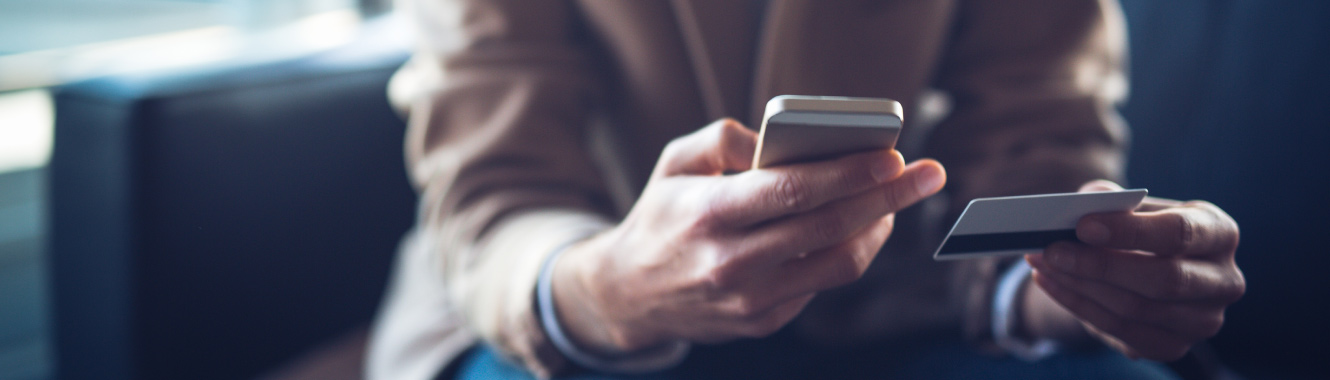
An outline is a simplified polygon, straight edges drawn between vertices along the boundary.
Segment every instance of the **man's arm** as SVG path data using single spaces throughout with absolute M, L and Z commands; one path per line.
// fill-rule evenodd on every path
M 667 342 L 711 342 L 770 334 L 793 318 L 816 292 L 858 279 L 892 231 L 893 213 L 941 189 L 946 175 L 935 161 L 923 160 L 907 165 L 897 151 L 876 151 L 820 162 L 749 171 L 757 134 L 732 120 L 720 120 L 665 147 L 650 181 L 626 218 L 612 226 L 596 212 L 608 209 L 607 195 L 584 146 L 582 126 L 597 85 L 574 38 L 569 6 L 553 1 L 477 0 L 460 3 L 463 14 L 450 30 L 463 36 L 456 47 L 425 42 L 424 68 L 441 73 L 441 86 L 419 98 L 412 107 L 408 152 L 413 176 L 422 188 L 422 229 L 445 259 L 444 277 L 451 297 L 480 336 L 542 378 L 559 369 L 565 352 L 572 359 L 596 354 L 613 362 Z M 544 325 L 558 327 L 572 344 L 551 345 L 535 316 L 537 301 L 558 320 Z M 539 288 L 545 296 L 535 297 L 542 264 L 557 248 L 602 228 L 604 232 L 563 249 Z M 642 371 L 660 368 L 611 366 L 598 369 Z M 426 11 L 437 2 L 412 2 Z M 429 21 L 456 15 L 425 15 Z
M 1115 190 L 1116 183 L 1090 180 L 1121 178 L 1126 131 L 1113 107 L 1126 93 L 1123 71 L 1124 22 L 1115 1 L 1031 1 L 971 2 L 961 13 L 955 45 L 938 86 L 952 92 L 956 113 L 938 129 L 931 146 L 951 169 L 956 208 L 975 197 L 1045 192 Z M 1222 328 L 1225 309 L 1245 293 L 1245 278 L 1233 259 L 1240 235 L 1236 222 L 1221 209 L 1204 201 L 1183 202 L 1150 198 L 1135 212 L 1088 215 L 1077 226 L 1079 242 L 1058 242 L 1046 248 L 1043 254 L 1025 257 L 1033 272 L 1008 260 L 984 260 L 965 263 L 960 274 L 967 329 L 975 338 L 991 338 L 988 333 L 1063 341 L 1089 341 L 1089 336 L 1132 357 L 1168 361 L 1182 357 L 1194 343 L 1214 335 Z M 1016 299 L 993 299 L 999 275 L 1020 285 Z M 1024 346 L 1007 338 L 1002 347 L 1026 357 L 1038 357 L 1038 345 Z M 1002 310 L 1017 321 L 1005 328 L 989 319 Z
M 947 165 L 951 180 L 948 188 L 954 217 L 970 199 L 980 197 L 1075 191 L 1081 184 L 1094 179 L 1120 179 L 1127 131 L 1113 107 L 1126 93 L 1126 82 L 1122 72 L 1125 38 L 1120 10 L 1114 1 L 1025 0 L 1021 1 L 962 1 L 951 43 L 934 84 L 951 96 L 954 112 L 933 131 L 926 152 Z M 979 342 L 991 342 L 991 316 L 997 279 L 1015 260 L 974 260 L 958 264 L 956 291 L 968 336 Z M 1078 326 L 1065 311 L 1028 285 L 1023 298 L 1030 304 L 1049 306 L 1030 317 L 1048 322 L 1040 326 Z M 1085 335 L 1079 328 L 1055 328 L 1040 332 L 1065 340 L 1075 340 Z
M 408 157 L 410 173 L 421 193 L 420 228 L 445 263 L 442 270 L 451 301 L 463 312 L 471 327 L 488 342 L 538 375 L 546 375 L 562 365 L 562 359 L 545 338 L 534 315 L 532 299 L 541 263 L 555 248 L 581 236 L 606 228 L 611 211 L 605 186 L 584 145 L 588 112 L 599 90 L 598 77 L 589 72 L 585 43 L 575 37 L 575 10 L 564 0 L 484 0 L 468 1 L 412 0 L 401 2 L 417 26 L 420 46 L 412 62 L 394 82 L 394 89 L 418 87 L 404 99 L 409 108 Z

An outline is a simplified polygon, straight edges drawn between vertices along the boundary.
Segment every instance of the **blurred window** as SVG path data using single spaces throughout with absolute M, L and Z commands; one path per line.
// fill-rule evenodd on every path
M 390 0 L 0 0 L 0 92 L 48 86 L 91 77 L 140 70 L 166 68 L 234 57 L 240 50 L 253 55 L 256 41 L 266 39 L 276 30 L 291 29 L 300 24 L 321 24 L 319 34 L 334 36 L 321 42 L 325 46 L 335 37 L 348 35 L 363 16 L 382 13 Z M 301 49 L 302 42 L 288 39 L 267 44 L 262 50 Z M 154 54 L 153 50 L 169 50 L 170 54 Z
M 49 153 L 51 122 L 48 93 L 43 89 L 52 86 L 99 76 L 183 67 L 230 59 L 268 59 L 336 46 L 353 38 L 363 18 L 385 12 L 391 0 L 0 0 L 0 122 L 0 140 L 5 151 L 0 156 L 0 171 L 41 166 Z

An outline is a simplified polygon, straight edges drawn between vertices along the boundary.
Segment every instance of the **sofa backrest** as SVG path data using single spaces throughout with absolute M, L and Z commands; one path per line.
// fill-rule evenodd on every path
M 184 72 L 99 79 L 67 86 L 56 91 L 56 143 L 50 169 L 53 223 L 51 249 L 58 379 L 249 379 L 320 343 L 368 323 L 376 309 L 398 241 L 413 222 L 415 196 L 406 178 L 402 151 L 404 124 L 385 101 L 388 77 L 407 57 L 408 44 L 371 33 L 348 47 L 269 62 L 232 63 Z

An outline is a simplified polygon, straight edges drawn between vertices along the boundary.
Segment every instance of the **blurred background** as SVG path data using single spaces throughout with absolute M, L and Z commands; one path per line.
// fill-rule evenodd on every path
M 408 56 L 412 38 L 385 0 L 0 0 L 0 379 L 123 379 L 356 378 L 366 327 L 382 293 L 395 244 L 411 223 L 415 196 L 406 182 L 401 151 L 403 125 L 384 98 L 388 77 Z M 1324 316 L 1330 309 L 1330 258 L 1321 242 L 1330 208 L 1323 197 L 1330 155 L 1330 2 L 1315 0 L 1122 0 L 1130 27 L 1132 98 L 1121 110 L 1134 129 L 1128 180 L 1163 197 L 1210 200 L 1227 210 L 1243 227 L 1239 261 L 1248 278 L 1249 294 L 1230 309 L 1225 330 L 1211 341 L 1212 353 L 1240 375 L 1253 379 L 1324 379 L 1323 352 L 1330 330 Z
M 147 372 L 131 372 L 134 365 L 119 363 L 139 355 L 125 337 L 116 343 L 88 342 L 87 330 L 121 331 L 102 334 L 128 334 L 134 323 L 104 324 L 78 313 L 107 314 L 107 294 L 127 294 L 130 281 L 155 286 L 120 275 L 121 289 L 89 293 L 81 287 L 100 288 L 116 281 L 87 280 L 83 273 L 134 269 L 132 264 L 104 266 L 105 262 L 129 258 L 125 255 L 95 263 L 95 267 L 60 270 L 53 267 L 52 245 L 52 192 L 49 172 L 56 122 L 56 95 L 67 85 L 72 93 L 127 90 L 130 81 L 141 80 L 144 92 L 92 98 L 138 104 L 160 92 L 163 82 L 173 81 L 187 88 L 188 76 L 199 82 L 216 83 L 219 74 L 248 70 L 268 71 L 269 77 L 256 82 L 277 83 L 297 74 L 315 75 L 340 69 L 316 55 L 345 50 L 365 33 L 365 23 L 389 9 L 387 0 L 0 0 L 0 380 L 79 378 L 148 378 Z M 74 303 L 104 302 L 59 320 L 90 327 L 69 333 L 74 366 L 86 365 L 79 360 L 114 352 L 122 355 L 82 372 L 61 373 L 57 366 L 57 297 L 52 275 L 57 272 L 69 275 L 53 277 L 69 283 Z M 224 378 L 251 377 L 264 366 L 217 358 L 229 368 L 198 369 Z M 72 197 L 115 191 L 110 186 L 89 182 L 84 174 L 72 174 Z M 69 238 L 108 245 L 91 249 L 89 255 L 115 254 L 115 244 L 89 237 L 89 232 L 105 235 L 105 229 L 74 229 Z M 408 44 L 405 33 L 379 33 L 380 43 L 397 54 L 388 59 L 400 63 Z M 101 118 L 74 122 L 70 129 L 132 128 Z M 71 148 L 68 154 L 96 162 L 109 158 L 94 149 Z M 124 141 L 94 135 L 87 144 L 112 146 Z M 119 305 L 122 320 L 147 314 Z M 73 210 L 70 218 L 97 217 L 106 213 Z M 99 172 L 112 165 L 79 164 L 73 166 Z M 273 69 L 294 62 L 305 62 L 317 67 Z M 133 228 L 138 224 L 122 219 L 105 224 Z M 115 300 L 145 304 L 141 297 L 125 295 Z M 216 86 L 195 86 L 190 92 L 214 91 Z M 104 348 L 79 353 L 78 348 L 100 344 Z M 135 202 L 126 195 L 103 203 Z M 86 114 L 88 109 L 71 106 L 75 113 Z M 284 360 L 297 350 L 286 346 Z M 356 55 L 375 55 L 362 49 Z M 381 156 L 401 157 L 399 153 L 387 153 Z M 310 337 L 315 342 L 331 336 Z M 377 249 L 387 255 L 390 246 Z M 392 135 L 394 124 L 384 129 Z M 237 78 L 253 77 L 242 72 Z

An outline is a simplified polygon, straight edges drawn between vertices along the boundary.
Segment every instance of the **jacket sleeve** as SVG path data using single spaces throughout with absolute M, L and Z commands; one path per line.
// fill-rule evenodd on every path
M 599 170 L 587 152 L 587 121 L 599 89 L 572 5 L 560 0 L 407 0 L 398 3 L 415 24 L 419 47 L 411 62 L 393 79 L 390 90 L 400 108 L 408 112 L 407 156 L 410 174 L 421 195 L 418 228 L 442 258 L 442 272 L 451 302 L 486 343 L 543 378 L 563 366 L 563 361 L 540 329 L 533 306 L 535 285 L 542 261 L 558 246 L 608 227 L 612 206 Z
M 1032 0 L 1010 1 L 977 0 L 962 1 L 956 15 L 956 26 L 934 85 L 951 97 L 952 111 L 932 132 L 925 149 L 947 166 L 949 173 L 950 218 L 954 220 L 971 198 L 1076 191 L 1082 183 L 1095 179 L 1121 180 L 1128 131 L 1114 108 L 1127 92 L 1124 72 L 1125 29 L 1118 3 L 1111 0 Z M 954 290 L 967 335 L 979 344 L 991 343 L 989 317 L 997 275 L 1015 259 L 966 261 L 955 267 Z

